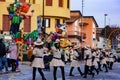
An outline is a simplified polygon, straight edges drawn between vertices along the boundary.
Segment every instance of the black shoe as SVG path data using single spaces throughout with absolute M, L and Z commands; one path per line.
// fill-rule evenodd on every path
M 97 74 L 98 76 L 99 72 L 97 69 Z
M 46 78 L 42 79 L 45 80 L 46 80 Z
M 87 78 L 87 76 L 82 77 L 85 78 Z
M 104 71 L 107 72 L 109 71 Z
M 75 76 L 73 74 L 69 74 L 69 76 Z
M 82 76 L 85 74 L 81 73 L 81 77 Z
M 92 73 L 92 78 L 94 78 L 95 73 Z

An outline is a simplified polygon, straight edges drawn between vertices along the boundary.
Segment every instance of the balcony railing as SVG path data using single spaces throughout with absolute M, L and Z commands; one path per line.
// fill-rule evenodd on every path
M 68 31 L 67 33 L 68 37 L 74 37 L 81 38 L 81 36 L 84 40 L 86 38 L 86 34 L 81 32 L 80 33 L 77 31 Z

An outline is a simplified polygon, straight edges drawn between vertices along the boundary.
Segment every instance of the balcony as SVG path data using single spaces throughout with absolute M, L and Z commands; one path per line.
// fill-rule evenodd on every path
M 68 37 L 76 38 L 81 39 L 81 38 L 85 39 L 86 38 L 86 34 L 84 33 L 80 33 L 80 35 L 78 31 L 68 31 L 67 33 Z M 83 36 L 83 37 L 82 38 L 82 36 Z

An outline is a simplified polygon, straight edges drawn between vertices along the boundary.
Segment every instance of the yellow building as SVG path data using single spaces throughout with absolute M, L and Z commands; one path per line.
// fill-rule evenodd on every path
M 55 24 L 57 23 L 61 23 L 61 24 L 65 22 L 66 20 L 70 18 L 70 0 L 44 0 L 44 1 L 43 3 L 43 0 L 17 0 L 20 2 L 27 2 L 32 4 L 28 13 L 26 14 L 31 14 L 31 10 L 34 10 L 33 16 L 23 20 L 21 24 L 20 23 L 20 28 L 24 28 L 24 32 L 30 32 L 36 29 L 37 29 L 37 17 L 40 16 L 41 16 L 41 20 L 43 19 L 42 16 L 44 15 L 45 24 L 46 28 L 46 30 L 49 34 L 50 31 L 55 31 Z M 8 17 L 8 13 L 7 8 L 9 5 L 10 4 L 14 2 L 16 0 L 0 0 L 0 30 L 2 30 L 6 32 L 8 32 L 9 31 L 11 22 L 10 21 Z M 44 3 L 44 5 L 42 4 Z

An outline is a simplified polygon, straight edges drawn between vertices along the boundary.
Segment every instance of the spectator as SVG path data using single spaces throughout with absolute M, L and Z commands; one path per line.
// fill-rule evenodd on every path
M 2 73 L 2 64 L 3 66 L 2 61 L 5 65 L 6 72 L 8 72 L 8 64 L 6 56 L 6 50 L 4 42 L 3 44 L 3 39 L 1 37 L 0 42 L 0 73 Z
M 16 66 L 17 54 L 17 45 L 13 42 L 12 41 L 11 46 L 9 49 L 10 53 L 10 62 L 12 67 L 11 71 L 14 71 L 12 72 L 16 71 Z

